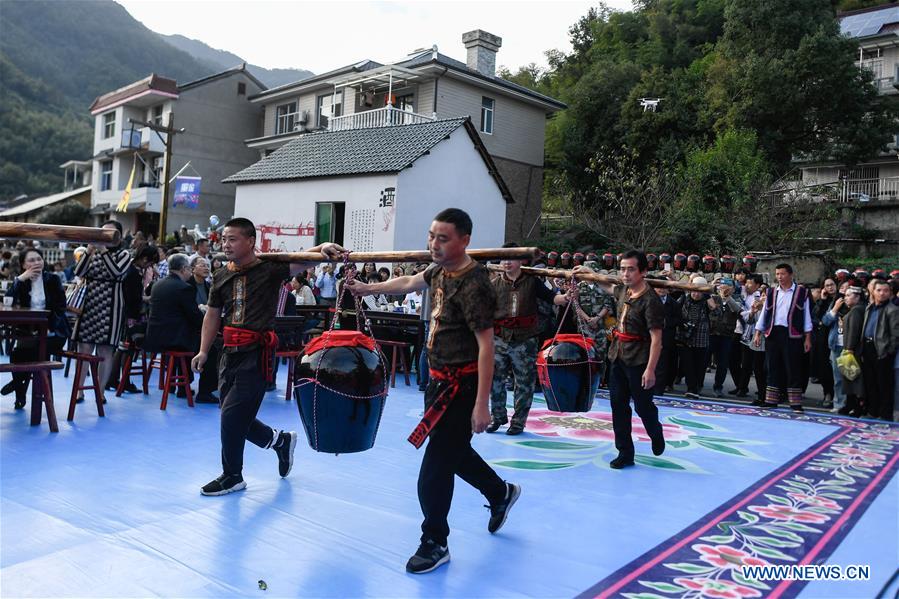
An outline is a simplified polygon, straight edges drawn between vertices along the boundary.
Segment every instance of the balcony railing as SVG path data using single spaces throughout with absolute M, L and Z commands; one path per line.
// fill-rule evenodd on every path
M 843 202 L 865 202 L 881 200 L 894 200 L 899 198 L 899 177 L 892 177 L 888 178 L 864 179 L 851 179 L 843 181 L 840 190 L 840 200 Z
M 427 123 L 436 119 L 433 117 L 405 111 L 390 106 L 337 117 L 330 117 L 327 128 L 332 131 L 367 128 L 372 128 L 401 125 Z

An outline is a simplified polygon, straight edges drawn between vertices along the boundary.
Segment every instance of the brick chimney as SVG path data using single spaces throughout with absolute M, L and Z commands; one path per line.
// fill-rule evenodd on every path
M 472 69 L 476 70 L 483 74 L 491 77 L 495 76 L 496 60 L 496 53 L 503 43 L 500 37 L 478 29 L 463 34 L 462 39 L 463 43 L 467 50 L 467 66 Z

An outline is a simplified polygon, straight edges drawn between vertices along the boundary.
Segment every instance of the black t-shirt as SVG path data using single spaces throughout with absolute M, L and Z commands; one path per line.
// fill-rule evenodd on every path
M 282 282 L 290 276 L 290 266 L 286 263 L 259 261 L 254 265 L 235 271 L 223 267 L 215 272 L 208 299 L 208 307 L 221 309 L 224 325 L 247 329 L 258 332 L 264 332 L 273 328 Z
M 475 261 L 468 266 L 452 273 L 445 272 L 441 266 L 433 265 L 422 274 L 430 287 L 432 308 L 428 344 L 428 358 L 431 367 L 436 368 L 452 365 L 461 365 L 477 361 L 479 349 L 474 332 L 493 328 L 494 315 L 496 308 L 496 294 L 486 268 Z

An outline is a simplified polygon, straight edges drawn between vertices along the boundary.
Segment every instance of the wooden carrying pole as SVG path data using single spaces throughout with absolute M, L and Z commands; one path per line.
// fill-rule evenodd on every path
M 57 241 L 108 246 L 118 246 L 121 242 L 121 234 L 117 229 L 71 226 L 38 224 L 34 223 L 0 222 L 0 238 L 11 239 L 28 239 L 50 241 Z
M 431 253 L 427 250 L 417 251 L 354 252 L 349 252 L 349 260 L 354 263 L 375 262 L 432 262 Z M 471 249 L 466 252 L 473 259 L 478 261 L 504 259 L 536 259 L 541 253 L 538 247 L 518 247 L 516 248 L 503 248 Z M 311 252 L 276 252 L 257 254 L 258 258 L 269 261 L 294 263 L 309 262 L 332 262 L 321 253 Z
M 571 279 L 573 275 L 578 280 L 592 281 L 607 284 L 619 285 L 623 282 L 620 277 L 590 272 L 583 272 L 575 273 L 571 270 L 527 267 L 521 267 L 522 272 L 539 276 L 563 279 Z M 710 293 L 714 290 L 712 285 L 698 285 L 685 282 L 660 279 L 652 279 L 646 278 L 646 282 L 652 287 L 664 287 L 672 290 L 693 291 Z M 504 272 L 503 268 L 497 265 L 489 265 L 488 267 L 491 271 Z

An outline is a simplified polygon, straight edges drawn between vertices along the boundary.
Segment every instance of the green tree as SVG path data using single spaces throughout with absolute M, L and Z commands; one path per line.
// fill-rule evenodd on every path
M 892 103 L 881 101 L 869 72 L 856 67 L 857 41 L 841 35 L 829 0 L 794 0 L 790 2 L 771 2 L 767 0 L 727 0 L 724 33 L 717 46 L 716 62 L 709 72 L 709 95 L 712 109 L 718 116 L 717 126 L 721 130 L 729 128 L 755 130 L 761 149 L 775 168 L 785 173 L 794 156 L 802 155 L 854 164 L 876 154 L 889 140 L 898 113 Z
M 37 219 L 41 223 L 48 224 L 78 226 L 85 225 L 88 221 L 90 210 L 82 204 L 76 200 L 67 200 L 67 201 L 47 207 L 40 212 Z

